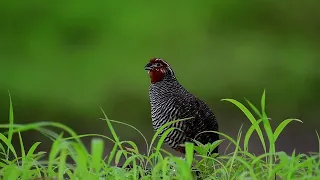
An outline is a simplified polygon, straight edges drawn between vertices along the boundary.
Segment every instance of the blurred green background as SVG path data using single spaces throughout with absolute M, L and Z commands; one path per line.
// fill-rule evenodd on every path
M 235 137 L 241 124 L 245 124 L 244 129 L 248 128 L 249 122 L 235 106 L 219 100 L 226 98 L 234 98 L 243 102 L 245 97 L 258 105 L 263 89 L 267 89 L 267 110 L 273 125 L 279 124 L 281 120 L 292 117 L 302 119 L 304 124 L 291 124 L 280 137 L 277 150 L 291 151 L 295 149 L 299 152 L 317 151 L 318 146 L 315 130 L 320 130 L 320 123 L 318 119 L 319 110 L 320 72 L 319 49 L 320 41 L 320 13 L 318 1 L 227 1 L 108 1 L 99 0 L 87 1 L 63 1 L 52 3 L 41 1 L 12 1 L 0 2 L 0 123 L 8 123 L 8 90 L 10 90 L 13 101 L 16 123 L 26 123 L 44 121 L 57 121 L 68 125 L 80 133 L 98 133 L 110 135 L 106 123 L 98 119 L 102 116 L 100 106 L 104 109 L 109 118 L 128 123 L 140 129 L 150 141 L 153 132 L 150 116 L 150 109 L 148 92 L 149 78 L 143 67 L 151 57 L 161 57 L 171 64 L 181 84 L 209 104 L 218 118 L 221 131 Z M 133 140 L 143 147 L 142 138 L 134 131 L 127 127 L 114 125 L 121 140 Z M 27 145 L 37 141 L 43 141 L 43 149 L 50 145 L 50 141 L 37 132 L 29 132 L 24 137 Z M 259 152 L 261 148 L 257 139 L 253 139 L 250 150 Z

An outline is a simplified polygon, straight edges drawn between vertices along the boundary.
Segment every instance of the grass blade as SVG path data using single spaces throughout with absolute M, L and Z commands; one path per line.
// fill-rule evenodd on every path
M 14 119 L 13 108 L 11 96 L 10 91 L 8 91 L 9 97 L 9 122 L 10 126 L 9 127 L 8 138 L 8 142 L 12 143 L 11 142 L 13 134 L 13 129 Z M 8 146 L 7 153 L 7 161 L 9 157 L 9 148 Z
M 263 94 L 261 100 L 261 112 L 265 112 L 266 96 L 266 91 L 264 88 Z
M 248 100 L 245 98 L 245 99 L 247 103 L 251 108 L 258 116 L 260 119 L 262 116 L 262 115 L 258 109 Z
M 259 126 L 255 123 L 256 121 L 256 120 L 249 110 L 242 104 L 239 102 L 235 100 L 231 99 L 222 99 L 222 101 L 226 101 L 230 102 L 235 105 L 245 114 L 252 124 L 258 135 L 262 144 L 264 150 L 266 153 L 266 147 L 264 138 L 261 130 Z
M 256 121 L 254 125 L 253 123 L 247 131 L 244 139 L 244 144 L 243 142 L 244 146 L 244 150 L 247 151 L 248 151 L 248 148 L 249 140 L 251 136 L 254 131 L 256 126 L 260 126 L 259 125 L 262 121 L 262 119 L 260 119 Z
M 290 122 L 295 121 L 302 123 L 303 123 L 302 121 L 298 119 L 294 119 L 290 118 L 291 119 L 287 119 L 281 122 L 276 129 L 274 133 L 274 141 L 276 141 L 278 137 L 286 126 L 290 123 Z
M 12 142 L 1 133 L 0 134 L 0 140 L 4 142 L 7 146 L 9 151 L 8 150 L 7 155 L 9 154 L 10 150 L 12 152 L 15 158 L 18 158 L 17 154 L 12 144 L 10 143 Z M 8 161 L 9 157 L 7 156 L 6 158 Z
M 91 147 L 92 153 L 91 151 L 92 157 L 92 161 L 91 163 L 92 167 L 91 167 L 96 174 L 99 174 L 101 166 L 101 162 L 103 154 L 103 152 L 104 142 L 100 139 L 94 138 L 91 143 Z
M 59 160 L 58 173 L 58 179 L 65 179 L 63 178 L 64 176 L 66 166 L 67 150 L 65 149 L 64 148 L 61 152 L 60 157 L 59 155 L 60 162 Z
M 185 143 L 185 148 L 186 152 L 185 157 L 189 168 L 191 168 L 193 160 L 194 156 L 193 158 L 194 152 L 194 144 L 192 143 L 187 143 L 189 142 Z
M 190 120 L 192 118 L 184 118 L 186 119 L 182 119 L 174 120 L 165 124 L 158 129 L 154 135 L 149 146 L 150 147 L 148 152 L 148 156 L 150 155 L 152 146 L 154 142 L 161 132 L 166 128 L 171 125 L 180 121 Z

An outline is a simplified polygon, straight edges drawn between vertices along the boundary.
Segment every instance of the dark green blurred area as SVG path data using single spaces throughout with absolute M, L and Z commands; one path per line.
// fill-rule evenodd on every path
M 279 150 L 316 151 L 317 144 L 315 130 L 320 130 L 320 123 L 318 119 L 320 91 L 320 60 L 320 14 L 319 1 L 190 1 L 94 1 L 62 1 L 54 3 L 39 1 L 3 1 L 0 6 L 0 123 L 8 123 L 8 89 L 13 99 L 16 123 L 23 123 L 43 121 L 55 121 L 65 123 L 80 133 L 98 133 L 109 134 L 106 123 L 97 119 L 102 117 L 100 106 L 105 110 L 109 118 L 125 122 L 135 126 L 148 136 L 149 141 L 153 132 L 151 124 L 148 94 L 149 78 L 143 68 L 151 57 L 161 57 L 171 64 L 179 80 L 185 87 L 208 103 L 219 119 L 221 131 L 235 136 L 240 125 L 249 123 L 235 106 L 219 100 L 225 98 L 234 98 L 243 102 L 244 96 L 258 105 L 263 89 L 267 89 L 267 110 L 275 126 L 283 119 L 293 117 L 301 119 L 305 123 L 289 125 L 280 138 Z M 130 139 L 142 143 L 142 139 L 131 129 L 121 126 L 115 126 L 121 140 Z M 42 137 L 36 132 L 24 138 L 30 143 Z M 260 144 L 253 143 L 253 148 L 259 149 Z

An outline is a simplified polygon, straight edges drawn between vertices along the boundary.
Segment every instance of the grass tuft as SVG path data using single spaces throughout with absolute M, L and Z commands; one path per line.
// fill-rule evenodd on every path
M 155 133 L 149 145 L 143 133 L 131 125 L 122 122 L 109 119 L 101 108 L 104 120 L 113 137 L 96 134 L 85 134 L 79 135 L 70 128 L 62 124 L 54 122 L 38 122 L 21 125 L 14 123 L 13 108 L 11 97 L 9 92 L 10 105 L 9 110 L 9 124 L 0 124 L 3 131 L 0 135 L 0 179 L 35 179 L 39 178 L 46 179 L 159 179 L 217 179 L 221 180 L 238 179 L 251 179 L 255 180 L 266 179 L 320 179 L 320 138 L 317 131 L 319 151 L 306 154 L 298 154 L 294 151 L 290 154 L 280 151 L 276 152 L 276 141 L 285 128 L 292 122 L 303 122 L 293 118 L 284 120 L 273 130 L 266 112 L 266 92 L 264 91 L 260 103 L 262 107 L 258 108 L 245 98 L 248 107 L 234 99 L 223 99 L 223 101 L 229 102 L 241 110 L 252 124 L 245 133 L 240 126 L 237 137 L 233 138 L 223 132 L 217 132 L 222 138 L 214 143 L 204 145 L 198 142 L 185 144 L 186 153 L 184 157 L 176 157 L 162 148 L 165 136 L 175 129 L 171 125 L 179 121 L 189 120 L 187 119 L 176 120 L 166 124 Z M 146 154 L 142 154 L 135 142 L 131 141 L 121 140 L 113 127 L 113 123 L 122 124 L 135 130 L 141 135 L 146 144 Z M 23 132 L 33 130 L 38 131 L 53 142 L 49 152 L 43 152 L 36 150 L 41 142 L 35 142 L 29 150 L 25 149 L 23 138 Z M 264 153 L 260 155 L 255 155 L 249 151 L 249 142 L 255 131 L 261 142 Z M 219 156 L 213 154 L 209 156 L 207 152 L 212 152 L 220 143 L 228 143 L 226 150 L 220 150 Z M 84 145 L 81 139 L 85 137 L 91 137 L 90 152 Z M 12 138 L 14 134 L 18 134 L 20 147 L 12 146 Z M 112 145 L 111 151 L 104 157 L 106 143 Z M 58 134 L 50 128 L 59 128 L 64 133 Z M 235 148 L 230 154 L 226 151 L 231 147 Z M 16 148 L 20 148 L 21 154 L 17 154 Z M 161 131 L 163 135 L 156 141 Z

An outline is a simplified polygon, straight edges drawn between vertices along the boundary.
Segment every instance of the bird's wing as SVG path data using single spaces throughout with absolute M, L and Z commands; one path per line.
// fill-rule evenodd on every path
M 212 111 L 211 110 L 204 102 L 197 98 L 193 96 L 194 97 L 186 98 L 179 98 L 177 105 L 176 103 L 176 108 L 178 108 L 177 119 L 180 119 L 191 118 L 185 121 L 183 129 L 186 135 L 187 140 L 188 139 L 193 139 L 197 136 L 198 136 L 200 132 L 207 131 L 217 131 L 218 129 L 218 125 L 215 117 Z M 203 135 L 198 137 L 202 137 L 204 134 Z

